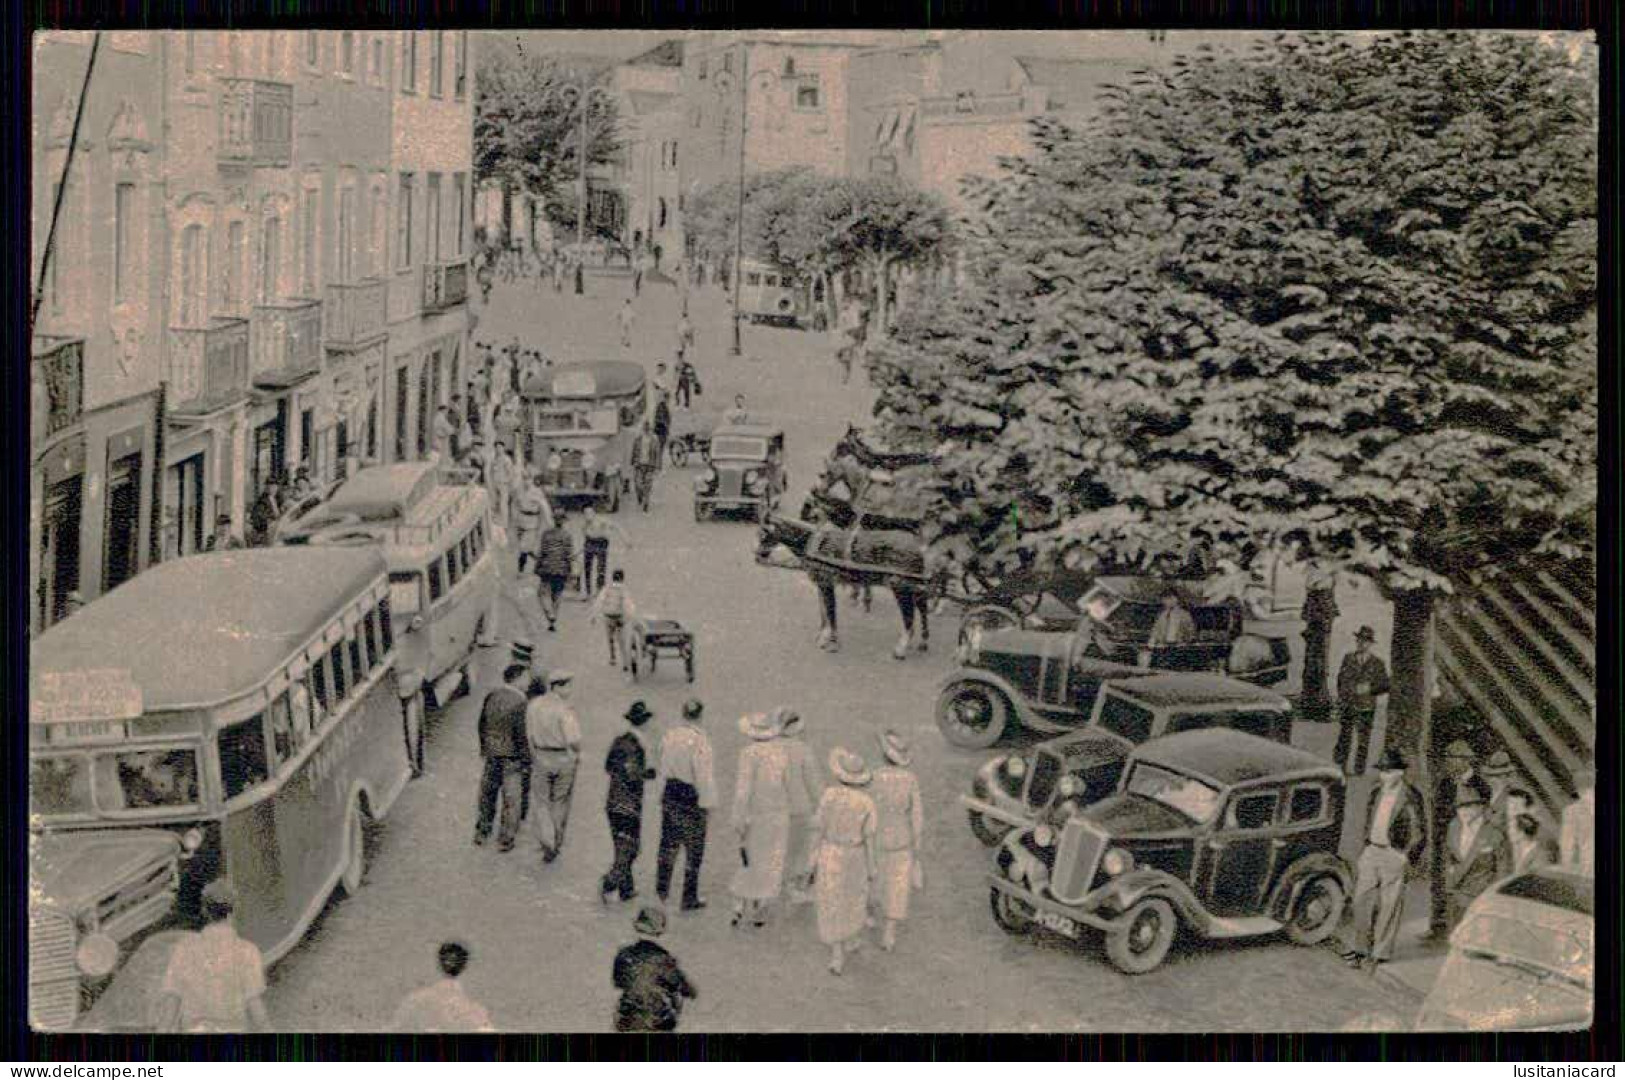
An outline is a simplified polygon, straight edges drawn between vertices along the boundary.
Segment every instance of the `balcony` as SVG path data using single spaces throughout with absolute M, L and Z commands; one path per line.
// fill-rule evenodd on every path
M 292 385 L 321 370 L 321 351 L 323 304 L 318 299 L 297 299 L 255 307 L 251 321 L 252 378 L 255 386 L 276 389 Z
M 223 79 L 219 105 L 219 123 L 217 158 L 220 165 L 275 167 L 288 167 L 291 157 L 293 104 L 291 84 L 249 79 Z
M 323 341 L 330 350 L 353 351 L 375 342 L 387 332 L 386 309 L 387 294 L 385 281 L 378 279 L 370 279 L 355 283 L 330 284 L 325 293 Z
M 426 312 L 443 311 L 466 302 L 468 290 L 468 261 L 465 256 L 451 260 L 424 264 L 423 272 L 422 309 Z
M 34 387 L 33 431 L 36 440 L 52 436 L 74 425 L 82 418 L 83 409 L 84 371 L 83 366 L 84 338 L 36 334 L 33 339 L 32 360 Z
M 241 318 L 217 317 L 205 328 L 171 328 L 166 372 L 169 410 L 182 414 L 203 414 L 225 407 L 245 397 L 249 390 L 249 322 Z

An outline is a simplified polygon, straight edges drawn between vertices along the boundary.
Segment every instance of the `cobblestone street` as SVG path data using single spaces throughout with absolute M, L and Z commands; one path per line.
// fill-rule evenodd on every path
M 610 862 L 602 759 L 629 702 L 641 696 L 656 712 L 656 738 L 691 694 L 705 701 L 722 807 L 713 814 L 702 889 L 711 907 L 695 915 L 675 915 L 664 939 L 700 989 L 682 1024 L 690 1031 L 1104 1031 L 1331 1030 L 1374 1023 L 1391 1028 L 1409 1024 L 1412 1005 L 1382 985 L 1345 967 L 1330 949 L 1301 949 L 1274 938 L 1191 947 L 1151 975 L 1129 978 L 1108 967 L 1096 946 L 1006 936 L 987 910 L 988 852 L 971 836 L 958 800 L 984 755 L 953 749 L 939 735 L 931 714 L 938 684 L 950 668 L 956 624 L 951 608 L 934 628 L 932 652 L 898 663 L 889 654 L 900 624 L 889 595 L 879 591 L 868 615 L 842 592 L 842 652 L 819 652 L 816 596 L 804 575 L 755 565 L 756 527 L 741 520 L 693 521 L 691 468 L 664 470 L 647 515 L 626 502 L 617 516 L 635 546 L 612 549 L 610 565 L 624 568 L 638 609 L 676 619 L 697 633 L 698 675 L 692 687 L 666 665 L 636 688 L 607 662 L 601 630 L 587 625 L 585 604 L 567 604 L 556 635 L 544 632 L 529 576 L 520 580 L 506 557 L 499 647 L 481 652 L 475 692 L 453 703 L 430 723 L 427 774 L 409 786 L 380 832 L 366 885 L 355 898 L 332 903 L 305 940 L 274 969 L 267 1004 L 275 1025 L 286 1030 L 373 1030 L 385 1026 L 404 994 L 434 979 L 434 948 L 448 937 L 466 941 L 474 956 L 465 981 L 505 1031 L 603 1031 L 611 1026 L 610 959 L 632 936 L 630 907 L 600 905 L 596 885 Z M 799 709 L 820 763 L 837 744 L 876 760 L 875 731 L 892 725 L 911 736 L 926 809 L 925 884 L 893 954 L 866 947 L 839 978 L 828 974 L 809 906 L 780 909 L 764 930 L 730 930 L 727 884 L 736 862 L 726 810 L 741 746 L 737 717 L 783 704 Z M 513 637 L 532 639 L 548 668 L 572 668 L 585 737 L 568 845 L 559 861 L 544 868 L 528 827 L 510 855 L 471 845 L 479 764 L 475 729 L 479 700 L 495 683 Z M 704 409 L 721 409 L 743 392 L 752 415 L 782 423 L 788 435 L 791 508 L 798 506 L 829 448 L 848 424 L 868 418 L 868 392 L 860 377 L 841 387 L 826 335 L 747 326 L 743 359 L 727 356 L 728 326 L 721 294 L 707 288 L 691 299 Z M 631 288 L 625 277 L 588 276 L 586 298 L 499 283 L 472 338 L 502 345 L 515 336 L 560 361 L 591 359 L 673 360 L 678 297 L 670 284 L 645 283 L 632 350 L 620 347 L 613 312 Z M 640 892 L 652 900 L 659 797 L 652 785 L 637 872 Z

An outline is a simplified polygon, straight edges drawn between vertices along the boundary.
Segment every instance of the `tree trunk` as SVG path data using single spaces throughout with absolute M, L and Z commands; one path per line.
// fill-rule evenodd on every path
M 1434 660 L 1434 597 L 1427 590 L 1412 590 L 1392 597 L 1394 617 L 1391 650 L 1392 673 L 1384 746 L 1401 750 L 1410 766 L 1409 778 L 1424 796 L 1424 821 L 1429 829 L 1427 861 L 1431 888 L 1435 893 L 1444 888 L 1443 837 L 1440 828 L 1449 821 L 1437 809 L 1442 750 L 1433 746 L 1432 698 L 1435 683 Z
M 887 303 L 889 259 L 884 255 L 872 260 L 875 295 L 875 315 L 872 336 L 883 336 L 887 328 Z

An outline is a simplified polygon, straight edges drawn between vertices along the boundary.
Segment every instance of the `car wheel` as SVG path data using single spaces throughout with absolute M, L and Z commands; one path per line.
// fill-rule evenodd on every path
M 1106 934 L 1105 941 L 1108 958 L 1121 971 L 1127 974 L 1145 974 L 1160 966 L 1168 952 L 1178 928 L 1177 917 L 1171 905 L 1165 900 L 1155 897 L 1142 900 L 1131 908 L 1121 919 L 1117 928 Z
M 967 749 L 985 749 L 994 745 L 1002 735 L 1008 722 L 1010 706 L 1003 694 L 995 688 L 976 682 L 959 682 L 950 686 L 939 698 L 937 716 L 939 727 L 950 744 Z
M 1018 936 L 1029 934 L 1036 924 L 1027 907 L 1022 901 L 999 889 L 995 888 L 990 890 L 990 904 L 995 922 L 1007 933 Z
M 1305 884 L 1295 902 L 1285 929 L 1289 940 L 1298 945 L 1311 946 L 1322 943 L 1336 932 L 1348 899 L 1342 884 L 1334 876 L 1324 875 L 1315 878 Z
M 1013 827 L 999 823 L 993 822 L 980 813 L 971 810 L 969 817 L 971 831 L 982 844 L 988 847 L 997 847 L 1008 835 Z
M 346 822 L 346 859 L 341 875 L 341 884 L 347 896 L 355 896 L 362 885 L 367 865 L 365 815 L 359 795 L 352 804 Z

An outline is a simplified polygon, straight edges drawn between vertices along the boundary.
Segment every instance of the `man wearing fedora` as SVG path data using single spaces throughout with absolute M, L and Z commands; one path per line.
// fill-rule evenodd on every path
M 1436 837 L 1444 836 L 1457 816 L 1455 810 L 1458 793 L 1467 785 L 1482 785 L 1483 781 L 1475 775 L 1478 764 L 1477 754 L 1465 739 L 1455 739 L 1447 745 L 1433 773 L 1437 778 L 1430 835 Z M 1435 942 L 1447 942 L 1452 926 L 1450 914 L 1446 845 L 1435 843 L 1429 849 L 1429 870 L 1430 924 L 1426 939 Z
M 911 752 L 907 739 L 897 731 L 888 729 L 876 736 L 887 764 L 875 769 L 872 792 L 878 815 L 876 838 L 879 904 L 883 919 L 881 948 L 889 952 L 895 947 L 898 924 L 907 918 L 911 891 L 923 886 L 923 870 L 919 858 L 923 843 L 924 815 L 917 776 L 910 770 Z
M 624 902 L 637 896 L 633 876 L 633 865 L 640 851 L 645 782 L 655 779 L 656 772 L 649 766 L 650 750 L 640 729 L 654 716 L 642 700 L 633 702 L 624 716 L 628 726 L 612 743 L 606 757 L 605 769 L 609 779 L 606 813 L 614 847 L 614 863 L 601 881 L 600 896 L 605 902 L 613 892 Z
M 1499 876 L 1497 869 L 1506 837 L 1499 825 L 1488 814 L 1488 790 L 1481 780 L 1473 778 L 1458 785 L 1455 802 L 1455 816 L 1446 831 L 1444 843 L 1446 866 L 1447 920 L 1451 929 L 1459 924 L 1469 905 Z
M 539 672 L 537 676 L 537 693 L 526 709 L 526 725 L 531 747 L 533 775 L 541 805 L 536 821 L 543 862 L 552 863 L 562 851 L 580 753 L 581 731 L 579 720 L 568 699 L 573 674 L 562 670 L 551 673 Z M 550 825 L 544 836 L 541 826 L 544 816 Z
M 1385 750 L 1376 764 L 1380 782 L 1368 799 L 1365 818 L 1365 843 L 1358 860 L 1353 902 L 1354 940 L 1344 958 L 1351 965 L 1369 970 L 1390 959 L 1401 922 L 1406 879 L 1426 840 L 1422 795 L 1405 780 L 1406 760 L 1395 748 Z
M 660 744 L 660 772 L 665 778 L 662 794 L 661 832 L 657 856 L 657 892 L 662 902 L 667 900 L 678 849 L 684 850 L 686 858 L 681 910 L 698 911 L 707 905 L 698 892 L 701 867 L 703 861 L 709 812 L 716 802 L 712 748 L 708 737 L 701 726 L 703 704 L 692 698 L 682 706 L 683 723 L 666 733 Z
M 1354 650 L 1345 657 L 1339 671 L 1337 686 L 1340 715 L 1340 730 L 1333 756 L 1348 776 L 1364 773 L 1374 728 L 1377 699 L 1389 692 L 1389 675 L 1385 665 L 1373 652 L 1374 632 L 1369 626 L 1361 626 L 1356 632 Z
M 621 992 L 614 1025 L 617 1032 L 669 1032 L 676 1030 L 684 1000 L 697 998 L 697 991 L 674 957 L 655 940 L 663 934 L 666 927 L 666 916 L 659 908 L 644 907 L 632 923 L 639 940 L 620 949 L 613 962 L 612 985 Z

